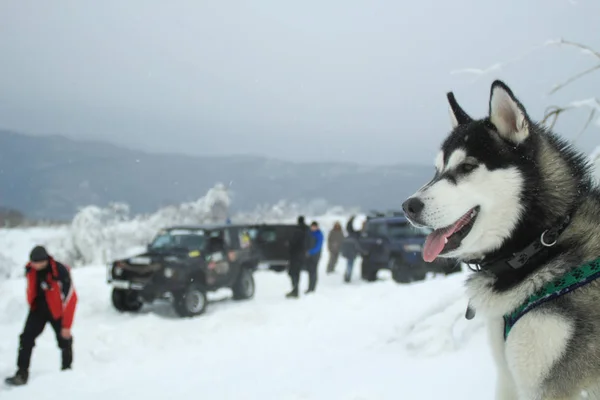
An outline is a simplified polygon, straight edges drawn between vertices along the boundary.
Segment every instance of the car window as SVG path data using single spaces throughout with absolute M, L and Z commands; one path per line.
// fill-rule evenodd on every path
M 231 244 L 231 235 L 229 229 L 214 229 L 216 230 L 211 230 L 209 235 L 211 239 L 214 238 L 219 238 L 223 240 L 225 244 L 225 245 L 230 246 Z
M 385 236 L 386 232 L 386 228 L 383 222 L 375 222 L 369 221 L 371 222 L 367 222 L 366 231 L 367 235 L 373 237 L 380 237 Z
M 217 229 L 215 230 L 211 230 L 208 236 L 209 236 L 207 246 L 207 251 L 210 253 L 220 252 L 224 250 L 227 245 L 226 235 L 226 231 L 221 229 Z
M 262 228 L 259 232 L 258 237 L 259 241 L 263 243 L 268 243 L 275 242 L 277 239 L 277 232 L 275 228 Z
M 387 227 L 388 229 L 388 234 L 391 239 L 402 239 L 409 238 L 422 237 L 427 236 L 430 232 L 430 230 L 426 228 L 417 228 L 413 226 L 407 222 L 389 222 Z
M 201 230 L 190 230 L 176 229 L 178 230 L 163 231 L 159 232 L 150 245 L 149 248 L 153 250 L 171 250 L 175 249 L 188 250 L 200 250 L 204 247 L 205 241 L 204 232 Z
M 246 231 L 251 240 L 255 240 L 258 236 L 258 229 L 256 228 L 248 228 Z
M 249 248 L 251 243 L 252 238 L 251 234 L 250 229 L 244 228 L 242 228 L 238 230 L 238 240 L 240 244 L 240 248 L 245 249 L 245 248 Z

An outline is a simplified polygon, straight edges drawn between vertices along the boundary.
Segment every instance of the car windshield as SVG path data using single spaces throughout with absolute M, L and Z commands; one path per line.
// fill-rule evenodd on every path
M 409 223 L 403 222 L 392 222 L 388 224 L 388 233 L 389 237 L 395 239 L 399 239 L 419 237 L 424 237 L 430 234 L 432 230 L 428 228 L 418 228 L 413 226 Z
M 149 249 L 158 251 L 171 250 L 187 250 L 185 251 L 199 250 L 203 249 L 205 242 L 204 230 L 196 230 L 178 229 L 174 230 L 162 231 L 157 235 L 149 246 Z

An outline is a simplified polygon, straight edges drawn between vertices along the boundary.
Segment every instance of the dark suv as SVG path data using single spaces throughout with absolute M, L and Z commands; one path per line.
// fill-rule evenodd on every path
M 251 226 L 233 225 L 202 226 L 177 226 L 161 230 L 147 247 L 147 251 L 137 256 L 114 261 L 109 267 L 108 282 L 113 286 L 112 303 L 118 311 L 138 311 L 145 304 L 161 298 L 171 299 L 175 310 L 180 316 L 194 316 L 204 313 L 207 303 L 206 292 L 224 288 L 232 288 L 233 298 L 239 300 L 252 298 L 255 291 L 253 272 L 259 263 L 259 255 L 252 245 L 252 237 L 256 233 Z
M 422 258 L 422 249 L 427 236 L 432 231 L 424 228 L 416 228 L 410 224 L 402 212 L 391 212 L 386 214 L 380 213 L 373 213 L 367 217 L 365 226 L 359 237 L 359 242 L 365 253 L 361 267 L 361 278 L 368 281 L 375 281 L 377 273 L 380 269 L 391 269 L 393 279 L 399 283 L 408 283 L 415 281 L 424 280 L 428 272 L 439 273 L 447 275 L 452 273 L 461 271 L 461 266 L 456 261 L 447 259 L 439 259 L 431 263 L 426 263 Z
M 253 225 L 251 228 L 251 233 L 253 240 L 255 255 L 259 258 L 260 262 L 259 267 L 269 269 L 278 272 L 282 272 L 287 270 L 289 262 L 289 243 L 297 226 L 293 224 L 283 224 L 269 224 Z

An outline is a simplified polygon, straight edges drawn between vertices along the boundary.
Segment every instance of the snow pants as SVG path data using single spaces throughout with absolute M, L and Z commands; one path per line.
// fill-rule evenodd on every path
M 61 336 L 62 320 L 53 320 L 48 309 L 43 307 L 38 308 L 30 311 L 27 318 L 24 329 L 20 337 L 20 343 L 17 364 L 19 371 L 28 371 L 32 354 L 36 339 L 44 330 L 46 323 L 50 323 L 55 332 L 58 346 L 61 350 L 62 354 L 62 369 L 66 369 L 70 368 L 73 360 L 72 343 L 72 338 L 66 339 Z

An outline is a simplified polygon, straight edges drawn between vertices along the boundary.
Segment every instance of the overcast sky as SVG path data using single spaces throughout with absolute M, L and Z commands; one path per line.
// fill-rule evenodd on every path
M 450 74 L 455 70 L 468 67 L 485 68 L 499 62 L 511 61 L 549 40 L 561 37 L 583 41 L 600 49 L 600 2 L 596 0 L 422 0 L 410 2 L 399 0 L 237 0 L 60 0 L 54 1 L 4 0 L 0 4 L 0 127 L 36 134 L 58 133 L 77 138 L 99 139 L 145 150 L 207 154 L 246 153 L 302 161 L 342 160 L 375 163 L 416 162 L 430 164 L 441 139 L 449 132 L 449 121 L 445 93 L 453 89 L 459 101 L 474 117 L 486 114 L 489 86 L 494 78 L 504 79 L 524 102 L 531 116 L 538 119 L 547 105 L 600 95 L 600 73 L 585 79 L 571 89 L 547 97 L 552 85 L 599 61 L 574 49 L 543 47 L 489 75 Z M 574 137 L 588 116 L 582 111 L 561 123 L 560 132 Z M 600 143 L 600 128 L 593 128 L 582 137 L 580 146 L 592 147 Z

